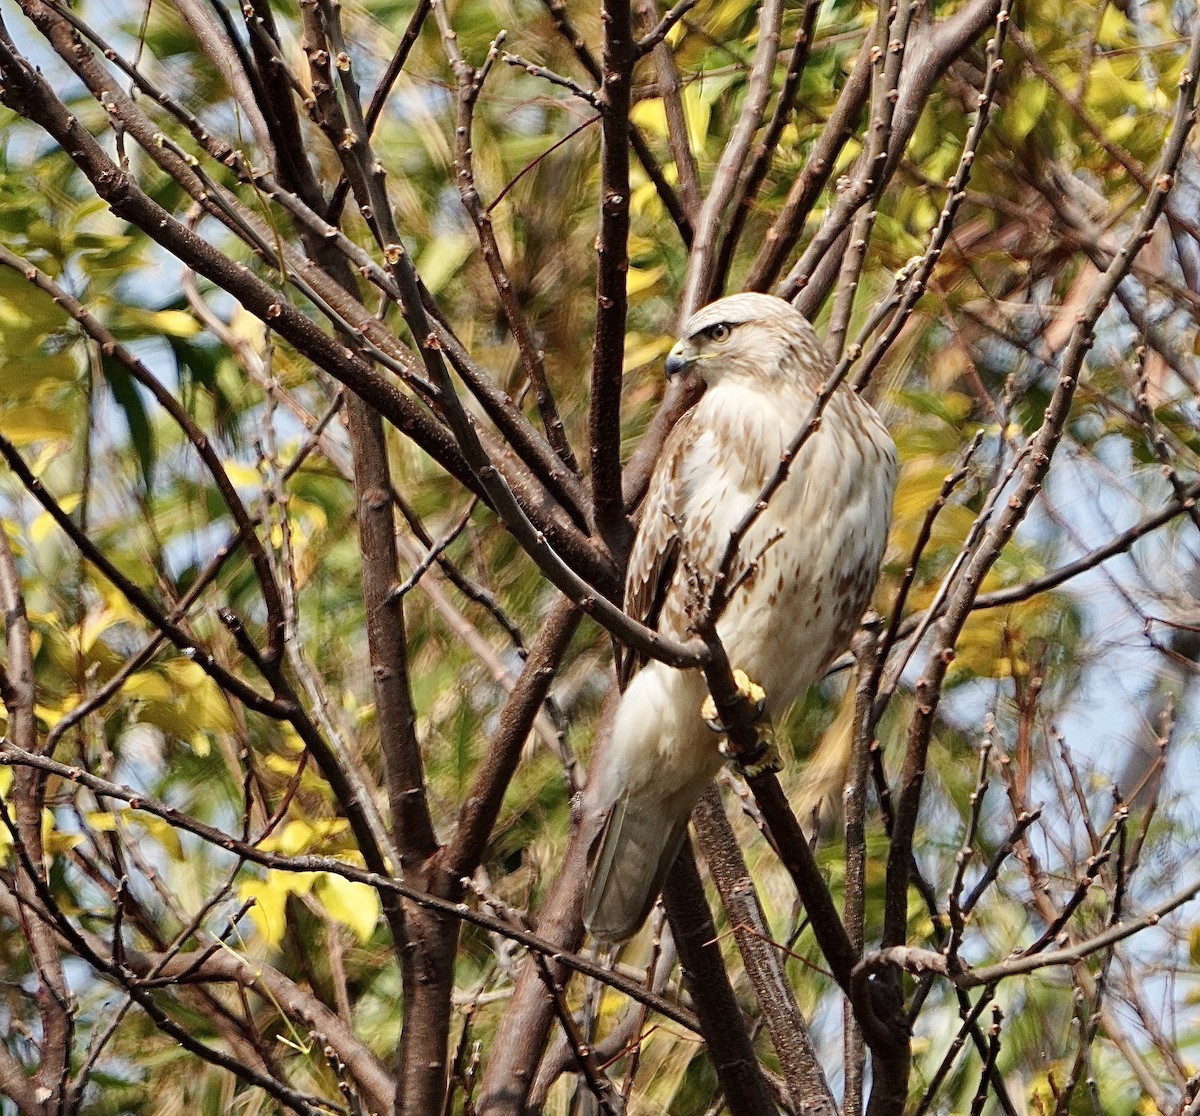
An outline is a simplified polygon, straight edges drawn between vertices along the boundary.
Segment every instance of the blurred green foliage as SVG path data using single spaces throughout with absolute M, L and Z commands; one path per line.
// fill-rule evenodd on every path
M 1095 192 L 1085 203 L 1104 213 L 1136 204 L 1139 188 L 1123 163 L 1151 169 L 1161 145 L 1185 55 L 1170 4 L 1086 6 L 1054 0 L 1021 11 L 1022 48 L 1010 43 L 995 119 L 977 158 L 958 237 L 872 387 L 896 437 L 904 469 L 878 608 L 886 617 L 928 508 L 976 430 L 984 441 L 917 564 L 907 611 L 929 605 L 984 502 L 1005 448 L 1037 426 L 1053 378 L 1041 346 L 1087 266 L 1032 196 L 1028 182 L 1064 163 Z M 326 722 L 381 785 L 343 423 L 285 481 L 282 475 L 333 398 L 331 384 L 230 300 L 198 280 L 216 332 L 182 293 L 179 264 L 106 210 L 63 152 L 5 109 L 0 120 L 0 237 L 55 278 L 158 373 L 217 446 L 295 595 L 295 651 L 323 696 Z M 229 514 L 185 438 L 119 365 L 85 340 L 63 311 L 16 273 L 0 269 L 0 429 L 106 556 L 170 610 L 234 530 Z M 590 107 L 519 68 L 496 67 L 474 118 L 475 181 L 540 347 L 572 442 L 583 458 L 592 324 L 599 132 Z M 55 753 L 236 833 L 248 791 L 257 823 L 278 808 L 277 850 L 358 857 L 329 792 L 292 734 L 234 704 L 186 657 L 160 647 L 102 710 L 61 736 Z M 514 396 L 522 389 L 516 350 L 452 181 L 453 80 L 432 26 L 426 27 L 375 134 L 401 228 L 423 276 L 470 352 Z M 384 1060 L 395 1049 L 400 983 L 374 893 L 330 875 L 301 876 L 242 866 L 212 924 L 257 900 L 228 942 L 332 999 L 343 980 L 357 1033 Z M 448 836 L 519 654 L 489 610 L 466 598 L 435 569 L 406 597 L 413 689 L 434 817 Z M 39 726 L 46 731 L 111 679 L 154 633 L 4 473 L 4 528 L 19 557 L 34 632 Z M 160 948 L 228 881 L 232 859 L 152 818 L 51 783 L 45 818 L 55 888 L 66 910 L 102 928 L 112 911 L 93 866 L 126 848 L 136 900 L 149 921 L 127 927 L 134 938 Z M 1013 703 L 1032 671 L 1054 706 L 1067 705 L 1088 671 L 1089 616 L 1068 590 L 974 615 L 960 641 L 949 692 L 990 690 L 999 743 L 1013 744 Z M 979 49 L 930 96 L 900 170 L 882 199 L 850 335 L 902 265 L 923 250 L 968 128 Z M 133 1010 L 111 1036 L 83 1108 L 88 1113 L 273 1112 L 272 1103 L 184 1053 Z M 652 185 L 635 165 L 624 427 L 631 451 L 656 406 L 687 255 Z M 672 36 L 693 152 L 706 182 L 743 102 L 756 8 L 749 0 L 702 4 Z M 536 909 L 564 848 L 571 798 L 559 758 L 539 739 L 532 743 L 511 787 L 484 866 L 493 893 L 516 908 Z M 737 285 L 825 122 L 877 13 L 856 0 L 825 3 L 796 108 L 734 264 L 729 290 Z M 1070 1028 L 1070 990 L 1033 981 L 1004 986 L 1003 1074 L 1033 1111 L 1050 1111 Z M 1075 456 L 1115 442 L 1132 463 L 1126 484 L 1153 507 L 1164 486 L 1133 409 L 1127 355 L 1111 335 L 1096 347 L 1070 435 Z M 919 862 L 939 898 L 950 884 L 973 789 L 980 730 L 947 718 L 936 734 Z M 140 64 L 231 143 L 253 142 L 224 81 L 170 5 L 151 7 Z M 476 507 L 445 557 L 491 594 L 529 643 L 555 595 L 488 510 Z M 790 757 L 784 779 L 798 804 L 838 803 L 850 708 L 837 678 L 813 691 L 780 730 Z M 788 968 L 803 1009 L 831 1034 L 832 987 L 782 871 L 745 818 L 738 823 L 773 927 L 796 953 Z M 511 50 L 565 73 L 578 73 L 544 9 L 532 0 L 463 0 L 452 12 L 463 55 L 477 64 L 501 28 Z M 637 1112 L 705 1113 L 716 1087 L 699 1045 L 662 1026 L 644 1043 Z M 560 682 L 568 749 L 586 758 L 605 687 L 608 637 L 585 623 Z M 196 640 L 230 663 L 238 654 L 215 609 L 227 606 L 253 627 L 264 613 L 247 559 L 235 553 L 187 615 Z M 468 497 L 398 436 L 391 444 L 396 485 L 435 538 L 467 511 Z M 982 589 L 1022 585 L 1077 552 L 1063 524 L 1042 520 L 1007 549 Z M 383 69 L 410 5 L 366 0 L 343 13 L 368 87 Z M 976 913 L 984 959 L 1003 957 L 1031 932 L 1017 865 Z M 332 1095 L 329 1066 L 268 1001 L 248 1008 L 297 1086 Z M 955 998 L 937 985 L 919 1015 L 914 1088 L 919 1096 L 958 1025 Z M 488 936 L 464 930 L 457 982 L 465 998 L 509 986 Z M 1102 1043 L 1091 1068 L 1110 1116 L 1145 1110 L 1128 1066 Z M 105 983 L 79 979 L 78 1050 L 107 1025 L 122 998 Z M 200 1039 L 223 1042 L 213 1012 L 241 1010 L 215 993 L 176 998 L 173 1008 Z M 662 108 L 646 70 L 633 116 L 674 180 Z M 126 49 L 138 39 L 141 11 L 85 3 L 80 10 Z M 873 816 L 867 894 L 867 939 L 879 931 L 886 839 Z M 1166 393 L 1157 415 L 1189 462 L 1199 449 L 1193 412 Z M 126 151 L 130 169 L 163 206 L 184 214 L 188 200 L 137 150 Z M 963 1058 L 950 1072 L 935 1110 L 966 1111 L 979 1068 Z M 32 1060 L 21 997 L 3 991 L 0 1011 L 17 1057 Z M 892 765 L 912 707 L 903 686 L 878 731 Z M 982 817 L 980 847 L 994 853 L 1012 822 L 997 790 Z M 484 996 L 469 1025 L 485 1051 L 507 1001 Z M 837 897 L 842 885 L 842 838 L 829 826 L 818 851 Z M 0 967 L 17 983 L 30 971 L 16 934 L 0 933 Z M 89 130 L 103 130 L 106 114 L 72 82 L 62 93 Z M 295 4 L 275 5 L 292 62 L 301 71 Z M 211 221 L 198 229 L 249 268 L 263 268 Z M 1007 339 L 971 327 L 1007 299 Z M 913 902 L 910 941 L 936 944 L 928 912 Z M 592 9 L 571 13 L 587 42 L 598 41 Z M 816 751 L 835 758 L 819 783 L 805 764 Z M 205 171 L 264 208 L 219 165 Z M 154 119 L 181 146 L 189 139 L 164 112 Z M 332 154 L 314 137 L 328 183 L 337 179 Z M 362 218 L 349 212 L 346 231 L 369 246 Z M 1069 845 L 1079 817 L 1065 819 L 1055 839 Z M 813 230 L 833 196 L 828 190 L 808 220 Z M 621 998 L 607 994 L 600 1019 L 613 1018 Z M 838 163 L 842 174 L 860 148 L 852 140 Z M 1071 1112 L 1091 1112 L 1082 1089 Z M 785 44 L 800 15 L 788 9 Z M 565 1084 L 551 1106 L 565 1112 Z

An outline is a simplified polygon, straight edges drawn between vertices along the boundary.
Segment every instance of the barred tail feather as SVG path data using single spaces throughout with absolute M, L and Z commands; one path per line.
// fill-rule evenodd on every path
M 644 796 L 632 797 L 627 791 L 618 798 L 610 813 L 592 862 L 584 916 L 585 926 L 594 937 L 607 943 L 618 943 L 632 936 L 642 924 L 660 893 L 666 876 L 682 844 L 687 828 L 689 812 L 675 818 L 662 801 Z

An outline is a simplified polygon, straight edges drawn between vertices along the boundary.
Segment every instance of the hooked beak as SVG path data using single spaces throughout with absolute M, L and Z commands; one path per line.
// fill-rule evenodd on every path
M 672 349 L 668 355 L 665 364 L 665 372 L 668 379 L 673 379 L 685 372 L 695 358 L 686 342 L 680 341 Z

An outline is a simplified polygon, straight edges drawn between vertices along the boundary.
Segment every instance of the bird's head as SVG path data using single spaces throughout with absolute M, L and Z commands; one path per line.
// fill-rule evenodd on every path
M 746 376 L 756 380 L 801 380 L 819 385 L 831 371 L 830 361 L 807 320 L 791 304 L 775 296 L 758 293 L 742 293 L 722 298 L 702 308 L 687 321 L 680 339 L 666 358 L 665 369 L 668 377 L 675 377 L 690 368 L 711 387 L 732 376 Z

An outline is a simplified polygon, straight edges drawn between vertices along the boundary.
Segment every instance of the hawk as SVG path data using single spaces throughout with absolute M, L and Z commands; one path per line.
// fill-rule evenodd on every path
M 689 638 L 732 533 L 779 465 L 781 455 L 808 421 L 818 392 L 833 366 L 807 320 L 786 301 L 766 294 L 744 293 L 720 299 L 693 315 L 665 363 L 669 378 L 693 367 L 708 390 L 669 435 L 652 476 L 630 556 L 625 592 L 625 611 L 674 639 Z M 765 714 L 776 718 L 817 679 L 834 656 L 844 649 L 872 595 L 886 544 L 897 472 L 895 446 L 878 414 L 848 386 L 840 385 L 828 400 L 817 431 L 804 443 L 786 479 L 740 542 L 729 584 L 737 586 L 716 625 L 731 663 L 765 691 Z M 624 657 L 618 666 L 625 689 L 614 721 L 611 742 L 591 778 L 588 803 L 606 818 L 592 854 L 584 923 L 596 938 L 613 943 L 629 938 L 644 921 L 682 844 L 692 807 L 723 761 L 717 736 L 701 714 L 707 691 L 702 673 Z

